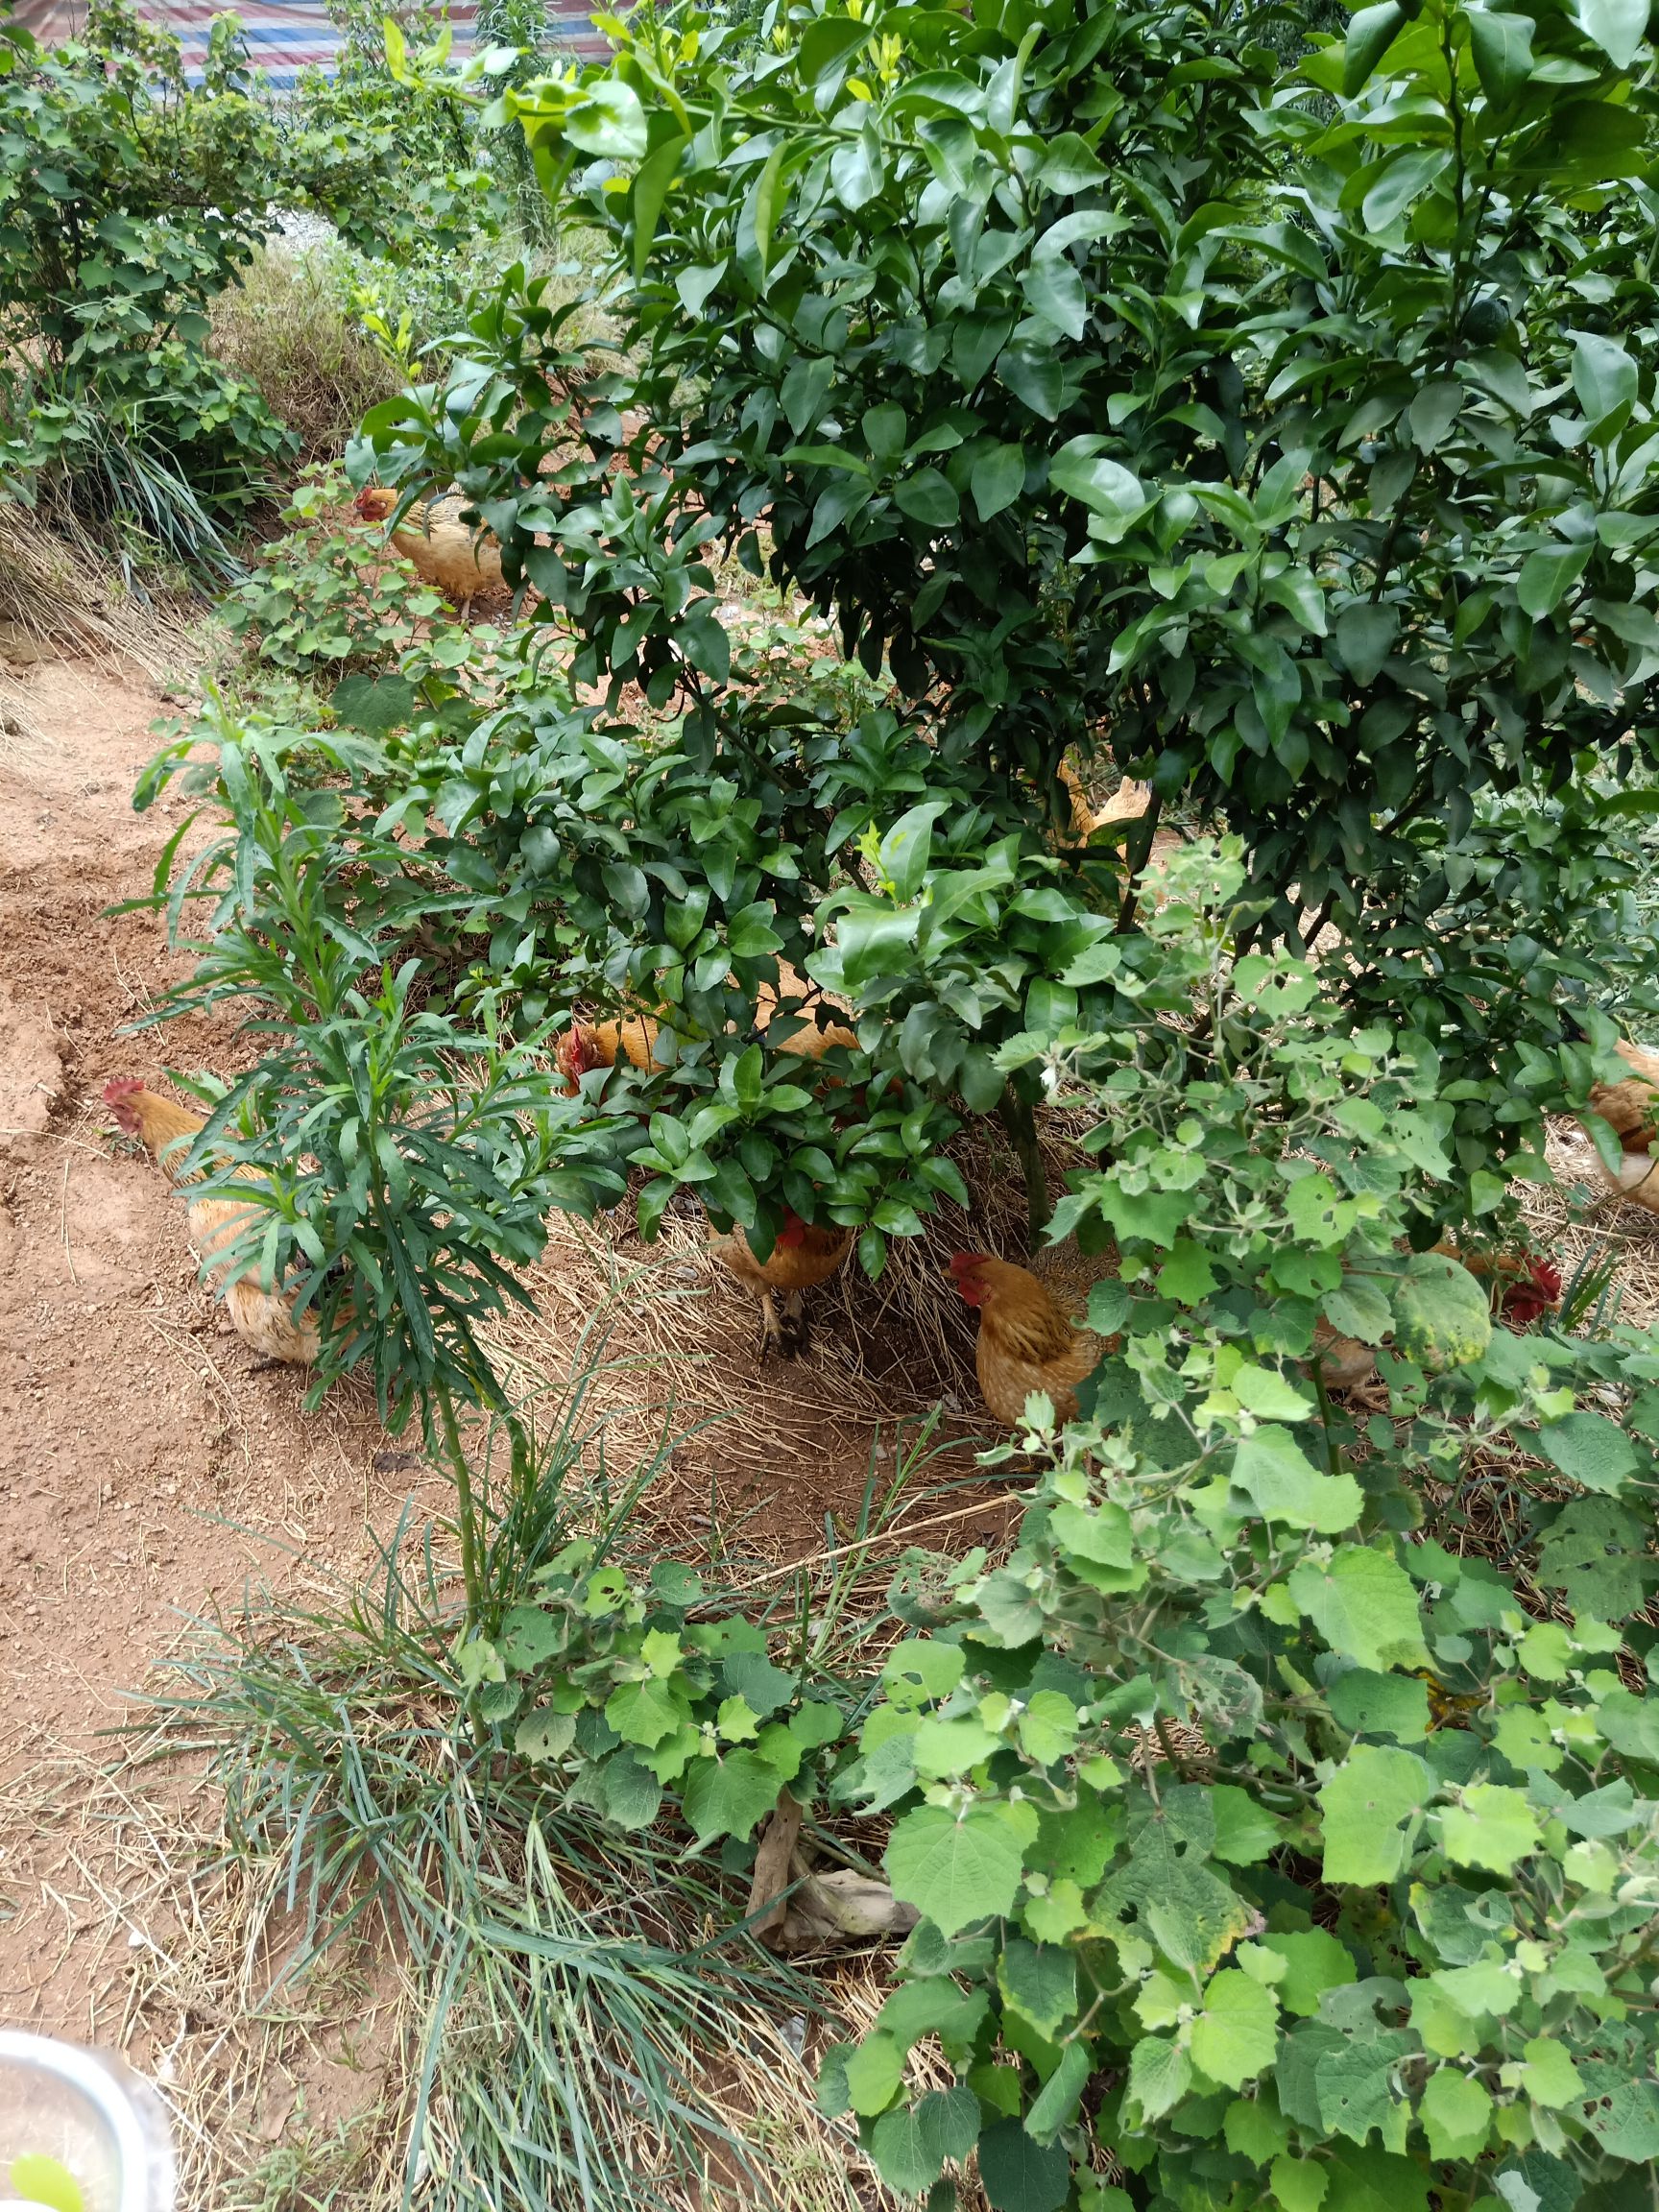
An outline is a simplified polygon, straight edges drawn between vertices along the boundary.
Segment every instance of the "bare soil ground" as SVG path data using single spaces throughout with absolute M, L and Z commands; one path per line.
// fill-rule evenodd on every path
M 124 2049 L 167 2084 L 190 2066 L 183 2046 L 224 2040 L 229 2022 L 196 2016 L 204 1962 L 240 1917 L 225 1880 L 200 1887 L 197 1863 L 212 1833 L 185 1774 L 110 1781 L 111 1732 L 132 1720 L 131 1695 L 200 1617 L 264 1587 L 302 1590 L 325 1565 L 349 1571 L 368 1552 L 368 1526 L 408 1489 L 409 1476 L 375 1472 L 385 1440 L 365 1397 L 347 1391 L 308 1417 L 295 1372 L 251 1373 L 252 1359 L 196 1281 L 178 1201 L 149 1163 L 117 1142 L 99 1095 L 110 1074 L 155 1070 L 161 1041 L 118 1034 L 150 1006 L 171 972 L 162 924 L 148 912 L 109 918 L 105 909 L 147 891 L 156 854 L 178 815 L 135 816 L 130 798 L 162 704 L 146 679 L 94 661 L 32 661 L 12 691 L 23 708 L 0 753 L 0 2020 Z M 371 2006 L 351 2045 L 313 2028 L 302 2061 L 252 2082 L 248 2111 L 223 2115 L 240 2138 L 275 2142 L 299 2105 L 325 2126 L 378 2096 Z M 212 1063 L 216 1040 L 196 1026 L 164 1046 L 179 1061 Z
M 177 820 L 133 814 L 130 797 L 159 705 L 150 688 L 86 663 L 39 663 L 28 685 L 32 717 L 46 738 L 12 737 L 0 780 L 0 1470 L 8 1489 L 0 1553 L 11 1629 L 3 1653 L 9 1764 L 52 1743 L 83 1751 L 123 1717 L 123 1693 L 180 1631 L 181 1617 L 255 1579 L 288 1580 L 316 1556 L 345 1564 L 383 1484 L 372 1469 L 382 1437 L 363 1403 L 349 1395 L 306 1418 L 297 1373 L 259 1372 L 196 1281 L 178 1202 L 148 1162 L 114 1138 L 100 1091 L 110 1074 L 154 1071 L 162 1053 L 210 1060 L 214 1041 L 203 1033 L 121 1037 L 167 980 L 170 961 L 158 917 L 105 910 L 146 890 L 157 848 Z

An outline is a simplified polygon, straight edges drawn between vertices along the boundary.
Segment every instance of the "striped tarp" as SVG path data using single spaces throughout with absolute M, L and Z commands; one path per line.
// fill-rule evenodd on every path
M 252 63 L 273 89 L 291 89 L 299 71 L 308 66 L 332 67 L 342 39 L 324 0 L 249 0 L 235 9 L 207 0 L 150 0 L 141 12 L 179 37 L 187 73 L 198 77 L 204 60 L 210 24 L 218 13 L 235 12 L 241 19 Z M 57 45 L 77 36 L 84 17 L 84 0 L 19 0 L 17 18 L 43 45 Z M 604 0 L 549 0 L 547 13 L 557 27 L 562 46 L 584 58 L 605 54 L 608 41 L 593 29 L 591 16 Z M 476 12 L 475 0 L 451 0 L 447 12 L 456 57 L 469 53 Z

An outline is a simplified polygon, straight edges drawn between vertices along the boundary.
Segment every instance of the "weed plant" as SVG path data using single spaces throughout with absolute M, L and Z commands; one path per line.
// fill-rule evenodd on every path
M 364 1584 L 316 1610 L 276 1609 L 216 1624 L 157 1702 L 162 1744 L 208 1750 L 235 1851 L 283 1869 L 279 1905 L 302 1916 L 304 1937 L 284 1972 L 302 1979 L 343 1940 L 394 1930 L 420 2015 L 406 2146 L 404 2202 L 433 2212 L 578 2202 L 633 2211 L 683 2201 L 684 2177 L 714 2162 L 761 2197 L 768 2189 L 722 2100 L 753 2087 L 758 2112 L 775 2111 L 794 2035 L 826 2008 L 805 1972 L 769 1958 L 745 1930 L 745 1848 L 687 1845 L 682 1832 L 599 1823 L 547 1766 L 516 1752 L 506 1724 L 479 1724 L 446 1535 L 405 1512 Z M 590 1583 L 645 1575 L 634 1509 L 681 1439 L 666 1425 L 659 1449 L 613 1479 L 605 1466 L 603 1396 L 616 1382 L 601 1315 L 575 1353 L 571 1385 L 533 1444 L 534 1481 L 493 1479 L 500 1455 L 482 1452 L 475 1479 L 487 1573 L 498 1610 L 547 1587 L 558 1561 L 579 1546 Z M 866 1563 L 902 1503 L 920 1503 L 932 1454 L 926 1434 L 913 1440 L 885 1484 L 873 1477 L 854 1527 L 811 1589 L 776 1577 L 763 1623 L 818 1705 L 851 1719 L 870 1698 L 886 1620 Z M 719 1616 L 742 1594 L 701 1583 L 690 1568 L 658 1561 L 651 1579 L 698 1589 L 698 1616 Z M 840 2157 L 803 2168 L 820 2204 L 856 2201 Z

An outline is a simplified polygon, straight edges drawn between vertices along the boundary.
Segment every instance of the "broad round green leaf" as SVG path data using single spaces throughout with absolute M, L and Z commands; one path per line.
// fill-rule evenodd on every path
M 1319 1791 L 1326 1880 L 1337 1883 L 1367 1885 L 1393 1881 L 1401 1872 L 1409 1844 L 1435 1791 L 1431 1774 L 1423 1760 L 1405 1750 L 1359 1744 Z
M 886 1865 L 896 1897 L 912 1904 L 948 1936 L 983 1919 L 1011 1913 L 1019 1890 L 1025 1850 L 1036 1834 L 1037 1818 L 1029 1804 L 981 1800 L 973 1801 L 959 1816 L 942 1807 L 926 1806 L 905 1815 L 896 1825 L 887 1848 Z
M 1603 1415 L 1577 1410 L 1545 1426 L 1539 1431 L 1539 1443 L 1545 1455 L 1556 1468 L 1588 1490 L 1616 1494 L 1641 1465 L 1637 1451 L 1618 1425 Z

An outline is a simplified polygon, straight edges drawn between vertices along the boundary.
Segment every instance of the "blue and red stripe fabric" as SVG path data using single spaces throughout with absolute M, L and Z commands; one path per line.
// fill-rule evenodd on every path
M 211 22 L 217 14 L 234 12 L 241 18 L 252 61 L 274 89 L 290 89 L 299 72 L 307 66 L 333 67 L 341 38 L 323 0 L 248 0 L 233 9 L 217 0 L 152 0 L 141 12 L 180 39 L 186 74 L 199 76 L 204 58 Z M 16 17 L 42 44 L 57 45 L 78 35 L 85 12 L 80 0 L 20 0 Z M 603 56 L 608 42 L 592 26 L 591 16 L 604 0 L 552 0 L 547 12 L 557 24 L 562 46 L 583 59 Z M 475 0 L 452 0 L 447 10 L 456 57 L 470 52 L 476 8 Z

